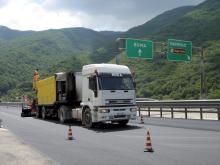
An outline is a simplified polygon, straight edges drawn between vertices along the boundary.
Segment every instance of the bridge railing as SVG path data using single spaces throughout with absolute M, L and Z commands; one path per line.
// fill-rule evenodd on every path
M 178 113 L 184 113 L 184 119 L 188 119 L 190 113 L 194 113 L 198 114 L 200 119 L 203 120 L 204 118 L 204 114 L 216 114 L 217 121 L 218 120 L 220 120 L 220 100 L 172 100 L 162 101 L 154 100 L 150 100 L 146 98 L 136 98 L 136 103 L 138 107 L 138 112 L 140 116 L 142 112 L 146 112 L 148 117 L 152 116 L 152 112 L 153 113 L 157 112 L 161 118 L 168 114 L 169 114 L 171 118 L 175 118 L 175 114 Z

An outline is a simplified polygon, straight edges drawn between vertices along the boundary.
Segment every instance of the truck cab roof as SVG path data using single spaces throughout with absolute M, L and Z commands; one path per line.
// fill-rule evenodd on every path
M 82 73 L 82 75 L 87 75 L 92 74 L 96 72 L 101 73 L 116 73 L 127 74 L 131 74 L 131 73 L 128 67 L 123 65 L 111 64 L 89 64 L 91 65 L 87 65 L 83 66 Z

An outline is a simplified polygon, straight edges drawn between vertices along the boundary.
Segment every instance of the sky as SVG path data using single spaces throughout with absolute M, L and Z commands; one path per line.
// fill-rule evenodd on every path
M 74 27 L 83 27 L 88 28 L 99 31 L 107 30 L 110 31 L 125 31 L 133 27 L 144 23 L 148 21 L 158 15 L 168 10 L 178 7 L 182 6 L 197 5 L 205 0 L 0 0 L 0 25 L 8 27 L 12 29 L 23 30 L 35 30 L 37 31 L 49 29 L 56 29 Z

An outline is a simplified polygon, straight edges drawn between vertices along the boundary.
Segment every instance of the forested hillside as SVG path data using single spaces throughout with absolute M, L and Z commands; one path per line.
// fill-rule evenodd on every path
M 207 98 L 220 98 L 220 24 L 220 0 L 208 0 L 203 3 L 195 7 L 178 8 L 182 11 L 178 14 L 178 18 L 174 16 L 175 20 L 162 25 L 158 23 L 159 27 L 159 31 L 157 24 L 152 25 L 152 22 L 157 22 L 155 19 L 161 20 L 159 22 L 166 22 L 167 18 L 164 15 L 174 15 L 177 13 L 178 9 L 166 12 L 145 24 L 130 30 L 128 36 L 131 36 L 130 32 L 135 30 L 137 32 L 140 27 L 142 34 L 139 30 L 139 36 L 146 37 L 154 41 L 160 41 L 166 43 L 168 38 L 172 38 L 192 41 L 194 46 L 203 47 L 204 51 L 205 75 L 205 82 Z M 166 55 L 160 54 L 162 55 L 155 54 L 153 61 L 139 60 L 129 60 L 123 56 L 121 62 L 132 67 L 136 73 L 138 97 L 149 97 L 157 99 L 200 99 L 200 53 L 197 49 L 193 49 L 193 57 L 192 62 L 187 63 L 185 62 L 167 62 Z M 151 26 L 151 29 L 144 31 L 143 28 L 147 29 Z M 168 18 L 172 20 L 172 17 Z M 152 28 L 157 30 L 152 30 Z
M 9 29 L 4 29 L 3 33 L 0 27 L 0 96 L 14 99 L 24 93 L 31 93 L 31 85 L 33 70 L 39 67 L 40 76 L 43 77 L 59 71 L 79 71 L 82 65 L 91 63 L 114 62 L 114 58 L 116 54 L 115 41 L 116 37 L 124 37 L 143 38 L 159 42 L 166 43 L 169 38 L 193 41 L 193 46 L 203 47 L 206 78 L 206 86 L 207 98 L 220 98 L 220 4 L 220 0 L 208 0 L 203 3 L 194 7 L 190 6 L 182 7 L 168 11 L 141 25 L 133 28 L 125 32 L 107 32 L 109 31 L 97 32 L 89 29 L 81 28 L 74 28 L 36 32 L 31 31 L 27 32 L 12 31 L 12 36 Z M 156 99 L 198 99 L 200 96 L 200 52 L 194 48 L 192 62 L 169 62 L 166 58 L 166 54 L 155 52 L 153 60 L 132 59 L 127 58 L 125 52 L 120 55 L 120 63 L 128 66 L 135 71 L 137 84 L 137 97 L 148 97 Z M 165 51 L 166 47 L 162 50 L 158 47 L 157 51 Z
M 0 96 L 10 95 L 10 97 L 19 97 L 22 93 L 31 92 L 31 90 L 33 71 L 38 68 L 42 76 L 47 75 L 55 70 L 60 70 L 55 68 L 59 68 L 60 65 L 62 65 L 62 61 L 66 60 L 67 62 L 63 65 L 66 67 L 71 65 L 74 69 L 76 63 L 78 65 L 83 58 L 83 61 L 91 62 L 89 56 L 90 52 L 97 49 L 97 48 L 106 46 L 120 33 L 116 32 L 97 32 L 89 29 L 83 28 L 72 28 L 56 30 L 51 30 L 36 32 L 26 31 L 18 31 L 9 29 L 5 27 L 1 27 L 0 30 L 0 88 Z

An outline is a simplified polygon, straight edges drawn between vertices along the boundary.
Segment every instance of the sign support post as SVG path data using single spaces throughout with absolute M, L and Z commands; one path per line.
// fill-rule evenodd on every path
M 124 38 L 117 38 L 116 41 L 116 53 L 115 60 L 116 64 L 119 64 L 120 63 L 119 56 L 122 51 L 126 49 L 125 47 L 125 43 L 126 39 Z

